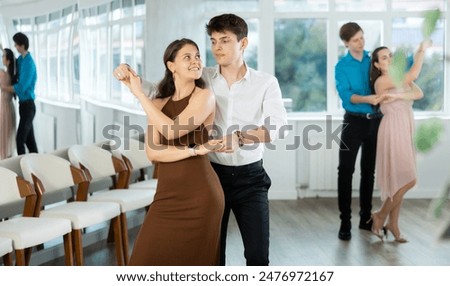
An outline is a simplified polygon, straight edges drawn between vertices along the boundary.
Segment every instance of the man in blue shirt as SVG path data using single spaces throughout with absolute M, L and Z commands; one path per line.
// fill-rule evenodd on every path
M 25 144 L 30 153 L 37 153 L 38 151 L 33 128 L 33 121 L 36 111 L 36 107 L 34 102 L 35 96 L 34 90 L 36 85 L 37 75 L 36 67 L 33 59 L 31 55 L 28 51 L 29 45 L 28 37 L 24 34 L 19 32 L 13 36 L 13 41 L 15 42 L 15 46 L 20 55 L 17 59 L 18 81 L 12 86 L 2 87 L 2 88 L 17 95 L 19 102 L 19 111 L 20 119 L 16 137 L 17 151 L 19 155 L 26 153 Z
M 364 35 L 362 29 L 357 23 L 350 22 L 343 25 L 340 30 L 340 37 L 349 51 L 335 66 L 335 80 L 337 90 L 342 101 L 342 105 L 345 110 L 344 121 L 344 127 L 342 131 L 339 155 L 338 178 L 338 201 L 341 223 L 338 236 L 342 240 L 351 240 L 351 211 L 352 189 L 352 179 L 358 152 L 361 146 L 361 170 L 360 195 L 360 218 L 359 229 L 371 230 L 372 223 L 370 219 L 371 215 L 374 180 L 377 134 L 381 116 L 376 107 L 383 98 L 383 96 L 372 94 L 369 83 L 369 77 L 370 57 L 368 52 L 364 50 Z

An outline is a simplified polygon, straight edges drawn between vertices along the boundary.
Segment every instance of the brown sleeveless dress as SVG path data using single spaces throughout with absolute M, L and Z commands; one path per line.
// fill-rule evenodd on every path
M 158 163 L 158 183 L 155 196 L 135 241 L 133 252 L 128 265 L 179 266 L 218 265 L 219 261 L 220 233 L 221 223 L 224 207 L 224 198 L 219 179 L 211 166 L 207 155 L 199 155 L 178 161 L 166 163 Z M 166 145 L 181 146 L 201 144 L 208 140 L 208 131 L 202 126 L 180 138 L 168 141 L 161 136 L 161 143 Z M 177 116 L 188 106 L 190 95 L 178 101 L 169 100 L 161 111 L 172 119 Z

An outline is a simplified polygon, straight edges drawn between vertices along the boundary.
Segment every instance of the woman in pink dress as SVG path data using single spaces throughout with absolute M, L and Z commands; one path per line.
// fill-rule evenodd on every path
M 387 236 L 387 232 L 392 232 L 396 242 L 404 243 L 408 241 L 401 234 L 399 227 L 399 216 L 404 194 L 416 184 L 416 170 L 415 149 L 413 141 L 414 121 L 412 105 L 414 101 L 424 97 L 421 89 L 414 83 L 420 72 L 423 64 L 425 49 L 430 46 L 430 41 L 422 41 L 414 57 L 414 63 L 404 76 L 401 86 L 396 86 L 392 78 L 389 74 L 389 68 L 392 62 L 392 52 L 386 47 L 380 47 L 374 50 L 371 61 L 370 72 L 370 81 L 373 91 L 377 94 L 387 94 L 380 104 L 380 108 L 383 115 L 378 132 L 376 167 L 377 182 L 381 190 L 381 198 L 383 202 L 381 208 L 372 214 L 372 232 L 383 241 L 383 233 Z
M 0 90 L 0 160 L 10 157 L 13 155 L 15 148 L 15 110 L 13 100 L 14 95 L 8 92 Z M 2 62 L 5 67 L 6 67 L 6 71 L 0 69 L 0 86 L 10 85 L 11 81 L 14 77 L 15 73 L 15 60 L 13 52 L 9 49 L 3 49 Z

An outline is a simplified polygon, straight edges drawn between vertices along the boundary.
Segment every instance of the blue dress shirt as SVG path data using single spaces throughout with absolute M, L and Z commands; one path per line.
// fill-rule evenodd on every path
M 23 57 L 20 55 L 17 59 L 18 72 L 19 72 L 18 82 L 13 86 L 14 90 L 18 97 L 20 102 L 22 102 L 35 99 L 35 87 L 37 79 L 37 74 L 36 67 L 34 61 L 29 52 Z
M 370 88 L 369 79 L 370 57 L 368 52 L 364 50 L 361 62 L 354 58 L 352 56 L 349 52 L 342 58 L 338 62 L 335 67 L 335 76 L 336 88 L 341 99 L 343 108 L 347 111 L 357 113 L 374 113 L 372 105 L 367 103 L 353 104 L 350 99 L 353 94 L 364 96 L 365 95 L 371 95 L 372 93 Z

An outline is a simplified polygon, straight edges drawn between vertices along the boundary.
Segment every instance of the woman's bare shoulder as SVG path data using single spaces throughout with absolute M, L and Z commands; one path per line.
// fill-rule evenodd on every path
M 374 86 L 377 94 L 383 93 L 394 88 L 395 88 L 395 86 L 391 78 L 387 75 L 381 75 L 376 81 Z
M 197 88 L 194 93 L 193 92 L 192 98 L 195 98 L 201 100 L 206 100 L 212 97 L 214 97 L 214 95 L 210 89 L 204 88 Z

